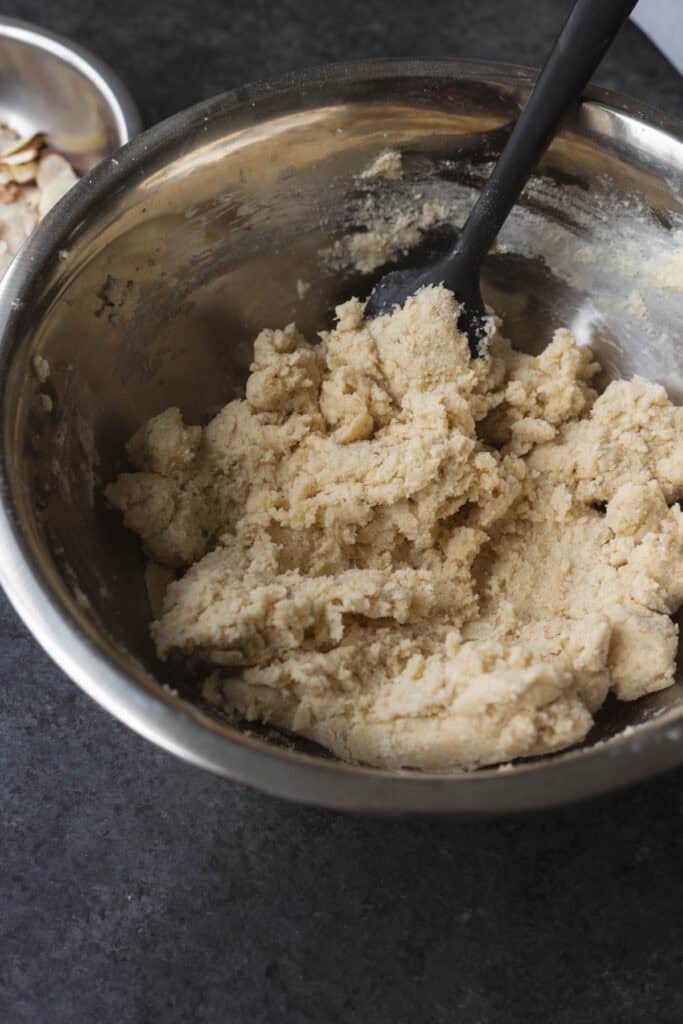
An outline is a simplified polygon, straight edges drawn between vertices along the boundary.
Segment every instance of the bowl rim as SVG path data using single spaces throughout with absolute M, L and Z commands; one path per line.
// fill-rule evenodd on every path
M 59 667 L 99 704 L 138 733 L 189 762 L 285 799 L 340 809 L 392 815 L 409 814 L 485 815 L 550 807 L 609 792 L 650 776 L 683 762 L 683 706 L 590 748 L 569 750 L 544 759 L 456 775 L 385 771 L 321 758 L 275 746 L 215 723 L 198 709 L 164 692 L 147 690 L 111 660 L 62 601 L 33 556 L 14 511 L 7 469 L 7 443 L 2 419 L 0 435 L 0 582 L 20 618 Z M 129 175 L 139 173 L 138 160 L 148 161 L 163 154 L 164 147 L 188 129 L 205 127 L 212 118 L 249 108 L 258 124 L 259 102 L 293 91 L 300 98 L 303 90 L 334 82 L 445 75 L 456 80 L 489 78 L 529 86 L 537 74 L 532 69 L 495 62 L 413 58 L 401 60 L 359 61 L 294 72 L 226 92 L 192 106 L 151 127 L 84 177 L 55 207 L 26 243 L 0 284 L 0 386 L 4 386 L 20 327 L 24 297 L 56 259 L 68 236 L 114 184 L 121 188 Z M 683 143 L 683 122 L 605 89 L 590 87 L 584 99 L 656 127 Z
M 44 51 L 65 62 L 90 81 L 103 98 L 113 116 L 118 138 L 118 144 L 123 145 L 139 133 L 142 126 L 139 111 L 126 86 L 108 64 L 85 47 L 64 36 L 27 21 L 3 15 L 0 19 L 0 37 L 19 41 Z

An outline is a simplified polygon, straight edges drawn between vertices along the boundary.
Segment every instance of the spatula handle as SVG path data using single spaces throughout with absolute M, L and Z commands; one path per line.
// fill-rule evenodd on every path
M 582 93 L 620 27 L 636 5 L 637 0 L 577 0 L 532 91 L 490 179 L 480 195 L 459 238 L 455 251 L 459 259 L 476 269 L 489 249 L 532 172 L 555 134 L 562 118 L 580 99 Z

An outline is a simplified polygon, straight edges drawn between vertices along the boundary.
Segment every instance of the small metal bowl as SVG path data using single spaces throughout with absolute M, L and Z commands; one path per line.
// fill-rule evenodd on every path
M 0 16 L 0 122 L 8 124 L 22 135 L 44 132 L 55 149 L 64 154 L 77 171 L 84 173 L 133 137 L 140 129 L 140 120 L 136 107 L 124 86 L 108 66 L 86 50 L 62 37 L 17 19 Z
M 405 177 L 372 193 L 381 210 L 441 196 L 464 213 L 473 190 L 485 177 L 535 77 L 519 67 L 457 61 L 398 61 L 335 66 L 231 92 L 177 115 L 143 134 L 75 186 L 38 228 L 0 285 L 0 578 L 11 600 L 42 646 L 74 680 L 113 714 L 155 742 L 196 764 L 291 799 L 373 812 L 491 813 L 557 804 L 631 783 L 683 760 L 683 696 L 680 683 L 641 702 L 608 706 L 582 747 L 528 763 L 445 776 L 346 765 L 295 738 L 234 726 L 211 713 L 186 675 L 154 658 L 140 546 L 103 502 L 102 487 L 121 470 L 124 443 L 142 421 L 172 404 L 182 407 L 189 422 L 200 422 L 243 389 L 256 331 L 296 320 L 307 334 L 329 322 L 334 302 L 369 287 L 370 281 L 350 272 L 327 273 L 318 255 L 362 216 L 371 186 L 357 174 L 386 145 L 404 151 Z M 598 353 L 609 376 L 640 374 L 667 384 L 676 401 L 683 397 L 683 348 L 677 343 L 683 305 L 681 291 L 661 289 L 657 277 L 628 267 L 627 254 L 668 259 L 678 243 L 674 229 L 683 212 L 683 126 L 605 91 L 592 90 L 552 146 L 484 270 L 484 296 L 503 313 L 507 332 L 522 348 L 543 346 L 556 326 L 567 325 Z M 36 355 L 48 360 L 52 372 L 43 384 L 32 371 Z M 296 297 L 298 277 L 313 283 L 303 302 Z M 449 240 L 439 232 L 430 242 L 436 248 Z

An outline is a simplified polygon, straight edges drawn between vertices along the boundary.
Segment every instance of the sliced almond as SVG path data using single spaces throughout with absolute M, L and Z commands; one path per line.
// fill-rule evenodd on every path
M 19 134 L 7 126 L 0 124 L 0 154 L 11 147 L 20 138 Z
M 26 164 L 10 165 L 3 163 L 0 159 L 0 183 L 3 183 L 12 181 L 21 184 L 35 180 L 39 165 L 37 160 Z
M 15 255 L 29 236 L 38 222 L 37 211 L 31 207 L 22 198 L 12 203 L 0 205 L 0 236 L 6 244 L 10 254 Z
M 25 159 L 33 160 L 45 143 L 45 136 L 41 133 L 35 133 L 31 135 L 23 137 L 16 135 L 14 140 L 6 143 L 1 135 L 0 138 L 0 160 L 7 162 L 25 162 L 24 154 L 32 154 Z
M 16 202 L 22 195 L 22 189 L 14 182 L 8 182 L 10 183 L 0 185 L 0 203 L 5 204 Z
M 39 217 L 44 217 L 47 213 L 77 181 L 77 176 L 68 162 L 58 154 L 49 154 L 40 161 L 36 177 L 36 182 L 40 191 L 39 210 Z
M 22 137 L 6 125 L 0 124 L 0 278 L 16 254 L 36 226 L 38 222 L 77 180 L 77 176 L 68 162 L 61 155 L 46 151 L 46 138 L 41 132 Z
M 0 155 L 0 160 L 4 165 L 12 167 L 19 166 L 36 162 L 40 151 L 36 148 L 29 148 L 13 153 L 7 153 Z

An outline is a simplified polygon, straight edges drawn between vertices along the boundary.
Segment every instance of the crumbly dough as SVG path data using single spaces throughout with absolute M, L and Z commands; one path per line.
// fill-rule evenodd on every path
M 438 771 L 496 763 L 566 748 L 584 738 L 609 691 L 628 701 L 673 683 L 678 631 L 670 617 L 683 601 L 683 512 L 683 409 L 672 406 L 662 388 L 641 379 L 611 383 L 599 398 L 590 384 L 599 366 L 563 329 L 537 359 L 514 351 L 491 319 L 489 354 L 474 361 L 457 327 L 459 308 L 450 291 L 429 287 L 388 316 L 366 323 L 356 299 L 337 308 L 338 326 L 313 346 L 292 326 L 258 335 L 245 399 L 231 402 L 204 428 L 184 425 L 179 409 L 171 408 L 144 425 L 127 446 L 134 473 L 124 473 L 106 492 L 155 563 L 181 571 L 166 591 L 162 614 L 151 626 L 159 656 L 197 656 L 213 668 L 204 688 L 207 700 L 241 718 L 266 721 L 320 742 L 342 758 L 385 767 L 411 766 Z

